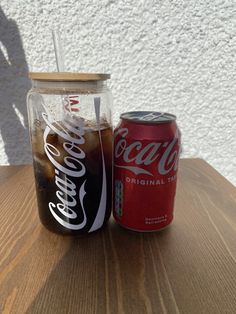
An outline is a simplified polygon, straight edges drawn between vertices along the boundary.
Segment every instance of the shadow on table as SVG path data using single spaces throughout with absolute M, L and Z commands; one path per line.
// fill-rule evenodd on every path
M 30 82 L 28 78 L 28 67 L 19 30 L 16 22 L 12 19 L 7 18 L 0 6 L 0 96 L 0 114 L 1 112 L 0 128 L 1 136 L 4 143 L 4 148 L 9 164 L 19 164 L 31 162 L 31 156 L 28 131 L 28 125 L 26 103 L 26 97 L 27 93 L 30 88 Z
M 127 231 L 123 229 L 114 223 L 105 228 L 103 230 L 85 237 L 77 238 L 71 238 L 70 246 L 67 252 L 52 271 L 44 285 L 41 289 L 28 309 L 26 313 L 108 313 L 118 313 L 120 306 L 127 307 L 132 311 L 132 306 L 126 298 L 127 293 L 135 300 L 133 310 L 140 309 L 140 313 L 145 313 L 146 308 L 144 302 L 140 297 L 140 280 L 145 280 L 144 285 L 148 284 L 151 288 L 153 278 L 149 278 L 150 270 L 154 266 L 150 256 L 144 254 L 144 246 L 150 246 L 149 242 L 161 237 L 168 237 L 169 231 L 168 229 L 160 233 L 151 234 L 151 233 L 144 235 Z M 125 292 L 124 288 L 130 290 Z M 142 263 L 145 259 L 145 265 Z

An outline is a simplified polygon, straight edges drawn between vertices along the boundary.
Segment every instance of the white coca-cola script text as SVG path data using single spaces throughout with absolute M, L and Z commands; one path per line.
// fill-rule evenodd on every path
M 56 195 L 59 201 L 57 204 L 50 202 L 49 204 L 49 208 L 53 216 L 60 224 L 69 229 L 76 230 L 82 229 L 86 225 L 87 219 L 84 207 L 83 200 L 86 193 L 85 190 L 85 186 L 86 178 L 83 182 L 79 191 L 79 196 L 81 207 L 83 214 L 82 222 L 74 224 L 70 221 L 79 217 L 74 209 L 77 204 L 75 197 L 76 195 L 76 186 L 74 182 L 66 176 L 75 177 L 81 177 L 85 175 L 86 169 L 82 161 L 85 157 L 85 153 L 79 146 L 80 144 L 84 144 L 84 128 L 83 121 L 70 119 L 70 121 L 64 121 L 62 125 L 56 122 L 51 122 L 46 114 L 42 113 L 43 118 L 46 123 L 46 127 L 44 131 L 44 149 L 47 156 L 50 161 L 55 167 L 55 183 L 58 188 Z M 64 159 L 64 165 L 61 165 L 56 159 L 61 153 L 56 147 L 47 141 L 49 133 L 53 132 L 63 139 L 63 147 L 67 154 L 67 155 Z M 55 209 L 61 213 L 64 218 L 63 219 L 56 213 Z
M 127 169 L 136 174 L 145 174 L 149 175 L 154 176 L 154 174 L 147 170 L 145 166 L 151 165 L 155 160 L 157 164 L 156 170 L 160 175 L 164 175 L 168 174 L 172 170 L 177 171 L 179 154 L 179 145 L 175 145 L 177 144 L 179 137 L 177 128 L 176 134 L 170 142 L 156 142 L 142 143 L 142 141 L 135 141 L 130 144 L 129 145 L 126 138 L 128 134 L 128 128 L 121 128 L 116 132 L 115 137 L 119 135 L 120 137 L 115 146 L 114 156 L 115 158 L 115 166 L 121 168 Z M 118 163 L 121 159 L 122 164 Z

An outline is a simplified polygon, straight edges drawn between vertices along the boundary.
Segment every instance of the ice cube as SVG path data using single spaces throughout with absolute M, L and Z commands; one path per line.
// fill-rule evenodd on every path
M 52 180 L 54 178 L 55 174 L 55 169 L 53 165 L 48 159 L 45 155 L 42 155 L 37 153 L 37 154 L 34 155 L 34 161 L 36 169 L 36 172 L 42 177 L 43 177 L 48 180 Z
M 48 143 L 54 146 L 56 143 L 57 145 L 58 139 L 58 135 L 54 133 L 49 133 L 46 139 L 47 143 Z
M 32 149 L 33 153 L 44 154 L 44 149 L 43 134 L 43 130 L 41 128 L 37 128 L 32 132 L 31 137 Z
M 110 128 L 103 129 L 101 133 L 102 142 L 104 154 L 106 159 L 111 161 L 112 159 L 112 151 L 113 133 L 112 128 L 108 127 Z
M 98 148 L 98 149 L 100 148 L 99 145 L 100 145 L 99 140 L 99 135 L 97 131 L 94 131 L 90 129 L 91 130 L 86 130 L 84 136 L 85 143 L 81 145 L 80 144 L 80 148 L 86 153 L 84 154 L 88 154 L 94 151 Z
M 60 164 L 62 165 L 64 162 L 64 158 L 69 155 L 68 154 L 65 149 L 64 150 L 63 144 L 66 140 L 63 138 L 54 133 L 47 135 L 47 143 L 48 143 L 52 145 L 50 148 L 54 153 L 52 157 Z

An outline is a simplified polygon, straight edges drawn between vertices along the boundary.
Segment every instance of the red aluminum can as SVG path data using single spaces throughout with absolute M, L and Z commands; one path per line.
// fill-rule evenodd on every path
M 172 114 L 147 111 L 135 111 L 135 112 L 122 113 L 120 122 L 115 130 L 114 147 L 114 189 L 113 214 L 116 221 L 121 225 L 126 228 L 137 231 L 154 231 L 159 230 L 169 225 L 173 219 L 174 200 L 176 191 L 177 174 L 180 148 L 180 133 L 176 123 L 176 117 Z

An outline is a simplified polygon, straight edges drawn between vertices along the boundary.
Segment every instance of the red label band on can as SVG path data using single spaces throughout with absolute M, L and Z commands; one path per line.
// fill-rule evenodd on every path
M 114 189 L 113 214 L 116 221 L 123 226 L 129 229 L 137 231 L 155 231 L 163 228 L 170 224 L 173 218 L 174 201 L 176 190 L 177 173 L 180 149 L 180 133 L 176 123 L 176 117 L 172 114 L 147 111 L 136 111 L 122 114 L 120 122 L 115 130 L 114 147 Z

